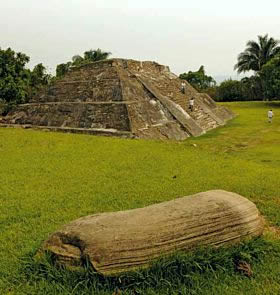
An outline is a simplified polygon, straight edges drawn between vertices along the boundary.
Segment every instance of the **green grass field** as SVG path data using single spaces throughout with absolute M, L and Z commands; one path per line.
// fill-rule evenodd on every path
M 0 294 L 112 294 L 117 287 L 124 294 L 280 294 L 280 225 L 280 103 L 247 102 L 225 104 L 239 115 L 226 126 L 212 131 L 198 138 L 191 138 L 183 142 L 168 142 L 121 139 L 4 128 L 0 130 Z M 104 279 L 93 274 L 90 269 L 82 273 L 74 273 L 54 268 L 48 260 L 41 262 L 33 260 L 33 255 L 50 233 L 66 223 L 79 217 L 100 212 L 122 210 L 140 207 L 211 189 L 224 189 L 238 193 L 254 201 L 270 225 L 263 238 L 240 246 L 217 251 L 207 250 L 171 258 L 157 263 L 152 269 L 117 279 Z M 239 255 L 250 262 L 255 276 L 249 278 L 235 271 L 234 259 Z M 268 108 L 273 108 L 275 116 L 272 124 L 267 123 L 266 114 Z

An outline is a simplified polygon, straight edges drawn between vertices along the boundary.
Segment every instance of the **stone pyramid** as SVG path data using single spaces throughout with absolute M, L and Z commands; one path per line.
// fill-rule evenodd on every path
M 199 93 L 186 82 L 185 93 L 182 93 L 181 86 L 182 81 L 165 66 L 149 61 L 142 62 L 133 60 L 117 59 L 110 59 L 77 67 L 73 67 L 65 77 L 44 89 L 30 103 L 20 105 L 2 119 L 2 126 L 20 126 L 68 132 L 120 136 L 129 137 L 182 140 L 190 136 L 198 136 L 209 130 L 225 124 L 225 122 L 233 117 L 233 113 L 223 107 L 217 106 L 213 100 L 206 94 Z M 189 111 L 189 101 L 191 97 L 195 98 L 194 111 Z

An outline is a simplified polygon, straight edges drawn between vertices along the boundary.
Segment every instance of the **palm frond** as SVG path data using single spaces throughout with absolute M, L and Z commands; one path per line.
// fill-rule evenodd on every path
M 268 36 L 268 34 L 263 36 L 259 35 L 258 38 L 258 42 L 253 40 L 249 40 L 246 44 L 246 49 L 238 55 L 238 61 L 234 68 L 238 73 L 245 72 L 252 70 L 256 72 L 260 71 L 263 65 L 265 64 L 272 58 L 280 52 L 280 46 L 279 48 L 280 41 Z

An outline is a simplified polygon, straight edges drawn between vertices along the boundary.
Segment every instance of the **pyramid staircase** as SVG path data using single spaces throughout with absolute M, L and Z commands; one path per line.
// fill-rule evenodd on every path
M 152 62 L 141 62 L 132 60 L 112 59 L 74 68 L 62 79 L 44 89 L 30 102 L 19 106 L 2 119 L 2 126 L 19 126 L 67 132 L 121 136 L 130 137 L 168 139 L 182 140 L 190 136 L 198 136 L 212 129 L 224 124 L 228 120 L 232 118 L 233 114 L 225 108 L 219 107 L 208 95 L 199 93 L 187 83 L 184 95 L 181 91 L 181 81 L 177 76 L 170 72 L 168 67 Z M 193 111 L 189 111 L 189 101 L 191 97 L 195 97 L 195 106 Z

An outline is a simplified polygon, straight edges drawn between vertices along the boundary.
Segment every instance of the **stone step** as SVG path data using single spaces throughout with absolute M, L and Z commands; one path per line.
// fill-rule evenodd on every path
M 207 114 L 203 109 L 198 106 L 196 106 L 195 110 L 192 112 L 188 111 L 188 107 L 190 95 L 183 94 L 181 91 L 181 81 L 174 78 L 171 82 L 169 78 L 165 78 L 167 79 L 163 79 L 157 80 L 157 82 L 155 85 L 162 95 L 164 95 L 168 97 L 173 101 L 181 106 L 188 112 L 191 117 L 197 121 L 198 125 L 202 127 L 204 130 L 209 129 L 209 126 L 217 126 L 217 125 L 216 121 Z

